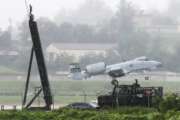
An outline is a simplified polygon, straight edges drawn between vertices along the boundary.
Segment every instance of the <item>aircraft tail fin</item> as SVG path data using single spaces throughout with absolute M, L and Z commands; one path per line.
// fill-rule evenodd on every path
M 80 63 L 72 63 L 71 65 L 70 63 L 69 69 L 70 73 L 68 77 L 74 80 L 82 80 L 83 78 L 83 77 L 80 65 L 78 64 Z

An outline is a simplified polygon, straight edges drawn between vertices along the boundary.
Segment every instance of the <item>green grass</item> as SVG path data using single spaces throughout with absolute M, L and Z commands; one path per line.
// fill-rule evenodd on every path
M 151 108 L 133 107 L 120 107 L 116 109 L 87 110 L 83 110 L 61 109 L 49 112 L 39 111 L 34 112 L 30 111 L 0 111 L 0 120 L 180 120 L 180 111 L 169 111 L 165 113 L 161 113 L 156 110 Z M 108 93 L 112 88 L 109 80 L 89 80 L 83 81 L 63 80 L 59 80 L 55 79 L 55 80 L 50 81 L 52 90 L 53 91 L 55 104 L 60 105 L 65 105 L 72 102 L 77 102 L 90 101 L 95 99 L 97 95 L 102 94 Z M 22 98 L 22 94 L 24 90 L 25 80 L 13 80 L 0 80 L 0 93 L 17 93 L 20 95 L 8 96 L 4 95 L 0 95 L 0 105 L 4 104 L 5 105 L 13 105 L 17 104 L 21 105 Z M 162 81 L 153 79 L 149 81 L 139 81 L 141 85 L 146 86 L 164 86 L 165 93 L 180 91 L 180 81 Z M 33 87 L 40 85 L 40 81 L 32 79 L 30 86 L 30 93 L 33 93 L 34 91 Z M 120 84 L 130 84 L 135 81 L 120 80 Z M 85 100 L 85 96 L 79 96 L 85 93 L 89 94 L 93 94 L 96 96 L 87 96 Z M 44 101 L 41 96 L 40 101 Z M 34 102 L 38 105 L 38 100 Z M 67 96 L 63 96 L 63 94 L 66 95 Z M 31 95 L 27 97 L 32 97 Z
M 4 66 L 0 66 L 0 74 L 18 74 L 20 72 L 16 72 L 18 71 L 11 69 L 13 68 L 9 68 Z
M 110 80 L 86 80 L 82 81 L 68 80 L 64 78 L 59 78 L 57 77 L 50 81 L 52 92 L 54 96 L 54 100 L 56 104 L 67 104 L 73 102 L 84 101 L 85 99 L 83 95 L 83 94 L 87 93 L 86 101 L 88 101 L 95 100 L 97 95 L 102 94 L 106 94 L 110 91 L 111 91 L 113 86 L 111 85 Z M 0 80 L 0 104 L 11 103 L 21 104 L 24 89 L 25 85 L 25 81 L 26 77 L 23 78 L 19 80 L 18 81 L 16 77 L 15 80 L 7 79 L 9 80 Z M 147 81 L 143 80 L 142 81 L 143 77 L 139 77 L 139 81 L 142 86 L 163 86 L 164 88 L 165 93 L 169 93 L 173 92 L 180 91 L 180 81 L 174 81 L 173 79 L 179 79 L 177 78 L 172 78 L 173 82 L 168 79 L 171 79 L 167 77 L 168 81 L 160 80 L 160 78 L 152 78 L 152 80 Z M 30 89 L 28 98 L 31 97 L 34 92 L 34 87 L 40 86 L 40 83 L 38 79 L 37 81 L 35 76 L 30 82 Z M 129 78 L 124 78 L 118 82 L 120 83 L 118 84 L 131 84 L 135 81 L 131 78 L 127 77 Z M 8 96 L 7 97 L 6 93 L 18 93 L 18 95 Z M 94 95 L 92 96 L 87 96 L 89 95 Z M 41 100 L 42 102 L 42 97 Z
M 3 105 L 16 105 L 17 103 L 20 104 L 22 100 L 21 96 L 0 96 L 0 104 Z

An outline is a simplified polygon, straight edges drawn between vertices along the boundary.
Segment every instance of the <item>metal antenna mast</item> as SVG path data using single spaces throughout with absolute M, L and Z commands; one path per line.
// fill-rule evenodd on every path
M 40 94 L 42 91 L 44 95 L 44 99 L 46 106 L 44 107 L 46 110 L 50 110 L 53 102 L 52 100 L 52 96 L 49 82 L 48 77 L 47 71 L 43 54 L 43 52 L 41 44 L 40 38 L 36 21 L 34 19 L 34 15 L 32 13 L 32 7 L 30 4 L 29 19 L 29 27 L 31 35 L 33 45 L 31 50 L 31 54 L 29 63 L 27 79 L 25 89 L 24 95 L 23 102 L 22 104 L 24 108 L 30 108 L 30 107 L 34 101 Z M 35 52 L 35 55 L 37 63 L 39 73 L 41 82 L 41 87 L 34 97 L 26 104 L 27 100 L 27 96 L 29 85 L 30 78 L 32 65 L 32 62 L 33 58 Z

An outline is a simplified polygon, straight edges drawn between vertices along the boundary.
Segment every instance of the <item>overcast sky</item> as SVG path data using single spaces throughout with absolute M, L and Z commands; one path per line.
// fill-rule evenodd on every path
M 34 13 L 36 14 L 36 17 L 45 16 L 50 18 L 53 19 L 53 18 L 57 13 L 60 9 L 75 9 L 79 6 L 78 5 L 82 4 L 85 0 L 26 0 L 28 1 L 32 4 L 34 9 Z M 13 25 L 14 24 L 18 24 L 17 23 L 22 21 L 26 16 L 27 13 L 25 5 L 25 0 L 0 0 L 0 16 L 1 14 L 0 21 L 0 28 L 1 28 L 5 29 L 12 20 Z M 168 0 L 128 0 L 131 1 L 137 6 L 139 6 L 143 9 L 150 10 L 151 8 L 163 11 L 164 10 L 166 9 Z M 117 6 L 117 2 L 118 4 L 119 0 L 104 0 L 110 8 L 111 7 L 114 11 Z

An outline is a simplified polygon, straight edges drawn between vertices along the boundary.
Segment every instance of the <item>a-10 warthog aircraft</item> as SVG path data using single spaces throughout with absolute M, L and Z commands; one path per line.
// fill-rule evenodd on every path
M 135 58 L 135 59 L 119 63 L 110 65 L 107 65 L 103 62 L 101 62 L 93 64 L 87 65 L 84 70 L 81 70 L 80 65 L 78 63 L 74 63 L 70 65 L 70 74 L 67 76 L 75 80 L 81 80 L 86 79 L 92 76 L 107 74 L 108 75 L 114 79 L 121 77 L 133 72 L 142 71 L 149 71 L 154 70 L 162 66 L 162 63 L 158 61 L 153 60 L 149 60 L 147 57 L 143 56 L 141 57 Z

